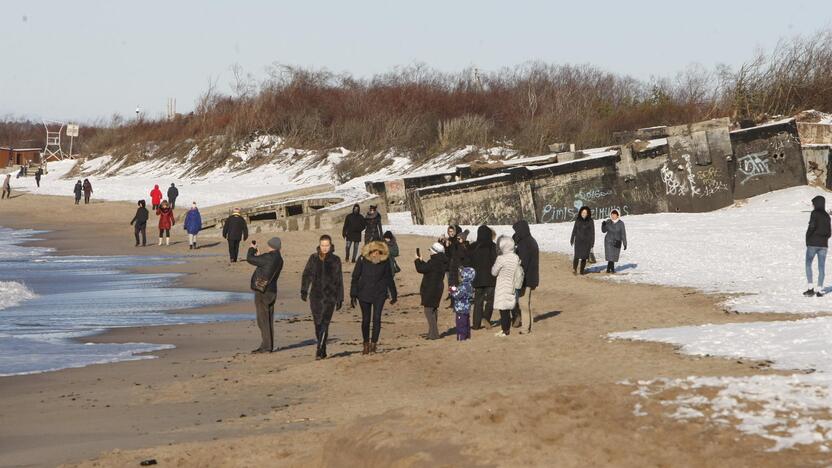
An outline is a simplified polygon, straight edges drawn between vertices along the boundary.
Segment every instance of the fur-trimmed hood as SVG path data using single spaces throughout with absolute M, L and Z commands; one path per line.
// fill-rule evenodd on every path
M 373 241 L 362 246 L 362 256 L 368 261 L 375 263 L 381 263 L 387 261 L 389 258 L 389 248 L 386 242 L 380 241 Z M 374 251 L 379 251 L 381 255 L 371 255 L 369 254 Z

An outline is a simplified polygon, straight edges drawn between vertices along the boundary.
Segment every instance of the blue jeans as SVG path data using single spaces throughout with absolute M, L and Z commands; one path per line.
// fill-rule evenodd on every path
M 807 246 L 805 258 L 805 264 L 807 280 L 808 284 L 812 284 L 812 263 L 815 256 L 818 258 L 818 279 L 817 283 L 818 287 L 822 287 L 824 282 L 825 272 L 825 264 L 827 253 L 827 247 L 821 247 Z
M 352 261 L 355 262 L 357 257 L 357 254 L 359 249 L 360 241 L 353 242 L 346 239 L 346 256 L 345 261 L 349 261 L 350 257 L 350 250 L 352 246 Z

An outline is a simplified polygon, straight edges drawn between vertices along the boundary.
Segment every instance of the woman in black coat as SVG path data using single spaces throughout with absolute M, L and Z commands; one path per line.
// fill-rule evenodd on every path
M 431 247 L 431 257 L 427 262 L 423 261 L 417 254 L 415 261 L 415 265 L 417 272 L 423 275 L 420 287 L 421 304 L 424 308 L 424 312 L 428 323 L 428 340 L 439 339 L 438 326 L 438 308 L 441 301 L 444 288 L 444 277 L 448 269 L 448 259 L 444 252 L 444 246 L 438 242 Z
M 397 300 L 397 294 L 392 267 L 389 258 L 389 250 L 387 244 L 382 241 L 373 241 L 363 247 L 361 257 L 358 261 L 352 274 L 350 301 L 351 308 L 355 307 L 357 301 L 360 305 L 362 316 L 363 354 L 375 353 L 380 333 L 382 312 L 389 290 L 390 304 L 395 304 Z M 370 335 L 370 325 L 371 317 L 373 326 L 372 337 Z
M 474 292 L 473 329 L 480 329 L 484 318 L 486 328 L 491 328 L 491 319 L 493 311 L 494 295 L 494 290 L 496 283 L 496 278 L 491 274 L 491 270 L 497 257 L 497 248 L 493 238 L 494 233 L 488 226 L 482 225 L 478 227 L 476 240 L 469 248 L 465 263 L 475 269 L 475 276 L 473 282 Z
M 578 274 L 578 265 L 580 260 L 580 274 L 584 276 L 586 263 L 589 257 L 595 241 L 594 222 L 592 218 L 590 207 L 583 206 L 580 210 L 574 224 L 571 236 L 570 245 L 574 245 L 573 270 L 573 274 Z
M 328 329 L 334 310 L 340 310 L 343 303 L 344 295 L 341 262 L 340 258 L 334 254 L 334 247 L 330 236 L 322 235 L 316 253 L 312 254 L 309 258 L 302 274 L 301 299 L 305 302 L 308 298 L 315 325 L 316 338 L 317 344 L 316 359 L 322 359 L 326 357 L 326 344 L 328 336 Z

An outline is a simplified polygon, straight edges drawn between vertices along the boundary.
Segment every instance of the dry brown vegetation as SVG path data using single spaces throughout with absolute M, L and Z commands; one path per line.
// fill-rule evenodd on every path
M 394 148 L 421 156 L 467 144 L 508 144 L 527 154 L 543 153 L 552 142 L 570 142 L 582 147 L 611 143 L 613 132 L 663 124 L 675 124 L 729 115 L 735 120 L 758 121 L 770 115 L 789 114 L 808 108 L 832 110 L 832 29 L 807 37 L 799 37 L 784 41 L 770 53 L 761 53 L 735 70 L 725 67 L 708 70 L 694 66 L 670 78 L 641 81 L 586 65 L 553 65 L 535 62 L 487 73 L 468 68 L 457 73 L 445 73 L 417 64 L 365 79 L 343 74 L 278 65 L 271 68 L 266 79 L 258 83 L 234 66 L 233 96 L 219 93 L 215 82 L 211 82 L 192 113 L 173 120 L 126 121 L 115 115 L 110 122 L 85 127 L 81 142 L 86 153 L 114 152 L 121 155 L 151 141 L 167 154 L 180 152 L 183 141 L 213 138 L 229 148 L 255 133 L 281 134 L 291 146 L 320 150 L 340 146 L 360 151 L 374 151 Z M 0 144 L 26 137 L 43 139 L 40 125 L 19 121 L 0 124 Z M 228 152 L 219 151 L 216 157 L 223 159 Z

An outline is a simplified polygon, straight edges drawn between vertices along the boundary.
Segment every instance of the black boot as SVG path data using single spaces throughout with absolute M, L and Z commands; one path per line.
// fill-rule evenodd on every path
M 804 296 L 809 297 L 813 297 L 815 294 L 815 292 L 813 288 L 811 288 L 809 289 L 803 293 Z

